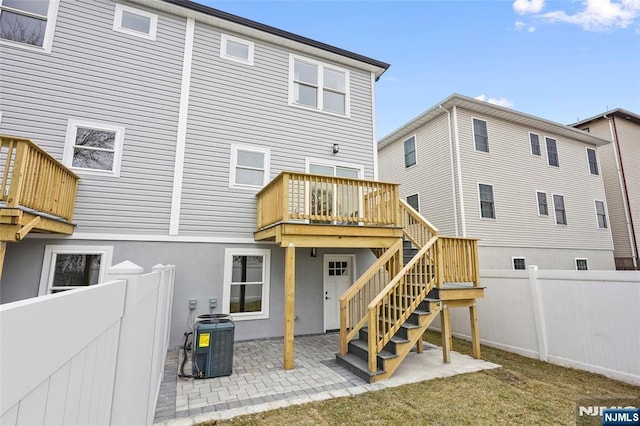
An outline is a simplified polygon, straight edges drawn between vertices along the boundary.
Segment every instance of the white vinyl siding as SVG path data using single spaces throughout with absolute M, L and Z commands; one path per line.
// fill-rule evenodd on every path
M 26 1 L 22 0 L 0 0 L 0 43 L 46 52 L 51 52 L 59 0 Z
M 115 8 L 115 12 L 113 26 L 113 30 L 124 33 L 152 40 L 156 39 L 158 16 L 152 13 L 132 7 L 117 3 Z
M 556 224 L 561 225 L 567 225 L 567 219 L 564 198 L 562 195 L 554 194 L 553 195 L 554 212 L 555 220 Z
M 473 117 L 473 124 L 474 146 L 476 151 L 485 152 L 489 153 L 489 146 L 487 124 L 486 120 L 481 120 Z
M 253 65 L 254 61 L 254 52 L 255 46 L 253 42 L 225 34 L 221 35 L 220 57 L 226 59 L 250 65 Z
M 547 153 L 548 162 L 548 166 L 559 167 L 559 160 L 558 156 L 557 143 L 556 139 L 545 137 Z
M 122 156 L 125 129 L 120 126 L 70 119 L 68 122 L 63 161 L 65 165 L 80 173 L 91 174 L 108 174 L 116 177 L 120 176 L 120 167 Z
M 542 192 L 538 191 L 537 193 L 536 191 L 536 198 L 538 209 L 538 215 L 541 216 L 547 216 L 549 215 L 548 206 L 548 201 L 546 192 Z
M 350 116 L 349 82 L 350 76 L 349 71 L 307 58 L 290 55 L 290 87 L 289 104 L 313 109 L 324 112 L 345 116 Z
M 260 319 L 269 318 L 270 270 L 270 250 L 266 249 L 236 248 L 226 248 L 225 253 L 225 258 L 223 284 L 222 312 L 231 315 L 234 321 Z
M 43 261 L 39 295 L 43 295 L 94 285 L 105 281 L 106 270 L 111 266 L 113 250 L 113 246 L 85 246 L 63 245 L 46 245 Z
M 494 198 L 493 185 L 484 184 L 478 183 L 478 195 L 480 211 L 480 217 L 488 219 L 496 219 Z
M 541 156 L 541 152 L 540 145 L 539 135 L 534 133 L 529 133 L 531 155 L 537 156 Z
M 607 229 L 608 225 L 606 209 L 605 202 L 598 200 L 594 200 L 594 205 L 595 209 L 596 219 L 598 229 Z
M 269 150 L 260 148 L 237 146 L 231 146 L 230 175 L 230 179 L 229 184 L 230 188 L 244 187 L 247 188 L 261 188 L 266 184 L 269 174 L 269 163 L 270 159 Z
M 404 160 L 405 168 L 411 167 L 416 164 L 417 160 L 416 147 L 416 139 L 414 135 L 410 138 L 405 140 L 403 144 L 404 148 Z
M 586 148 L 587 160 L 589 172 L 592 175 L 599 175 L 599 170 L 596 150 L 592 148 Z

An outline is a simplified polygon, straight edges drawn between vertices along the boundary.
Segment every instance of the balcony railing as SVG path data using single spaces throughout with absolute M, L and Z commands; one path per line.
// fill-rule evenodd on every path
M 399 209 L 398 184 L 346 178 L 289 172 L 282 172 L 257 194 L 257 229 L 262 229 L 274 224 L 293 221 L 306 223 L 327 224 L 344 224 L 374 226 L 402 226 Z
M 74 211 L 76 194 L 79 177 L 34 143 L 28 139 L 5 136 L 0 136 L 0 168 L 2 172 L 0 186 L 1 200 L 6 203 L 6 208 L 13 208 L 21 206 L 62 218 L 67 221 L 71 221 Z

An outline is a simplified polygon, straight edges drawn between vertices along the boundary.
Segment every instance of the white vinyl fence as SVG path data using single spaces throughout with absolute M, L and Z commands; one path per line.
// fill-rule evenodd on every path
M 640 384 L 640 272 L 630 271 L 571 271 L 551 270 L 539 271 L 536 266 L 530 266 L 528 271 L 481 271 L 481 286 L 486 287 L 485 298 L 477 300 L 480 335 L 483 344 L 547 361 L 556 364 L 590 371 L 633 384 Z M 465 309 L 450 309 L 452 333 L 460 337 L 470 339 L 469 312 Z
M 89 287 L 6 304 L 0 306 L 0 337 L 1 345 L 0 372 L 0 425 L 62 424 L 100 425 L 105 424 L 128 425 L 152 424 L 167 350 L 175 271 L 173 266 L 155 265 L 150 273 L 145 274 L 142 268 L 130 262 L 122 262 L 108 270 L 109 282 Z

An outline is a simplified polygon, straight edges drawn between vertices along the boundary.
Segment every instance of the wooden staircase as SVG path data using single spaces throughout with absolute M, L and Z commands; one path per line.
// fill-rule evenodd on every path
M 445 288 L 445 282 L 466 282 L 478 287 L 479 271 L 477 257 L 477 239 L 443 237 L 438 234 L 438 230 L 401 199 L 400 204 L 404 237 L 387 249 L 374 251 L 379 258 L 340 298 L 341 319 L 340 340 L 340 353 L 336 355 L 338 363 L 344 366 L 370 383 L 389 378 L 415 345 L 419 354 L 423 349 L 422 335 L 437 316 L 446 313 L 446 321 L 448 325 L 448 310 L 439 297 L 439 290 Z M 443 330 L 443 342 L 450 337 L 448 328 Z M 449 345 L 445 344 L 446 349 L 443 355 L 447 363 Z

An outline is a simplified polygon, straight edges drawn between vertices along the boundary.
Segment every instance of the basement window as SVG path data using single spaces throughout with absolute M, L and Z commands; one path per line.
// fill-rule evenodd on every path
M 225 252 L 222 307 L 223 313 L 230 314 L 234 320 L 269 319 L 270 249 L 227 248 Z
M 525 257 L 513 257 L 512 260 L 513 266 L 513 270 L 525 270 L 526 268 Z
M 46 245 L 40 284 L 39 295 L 51 294 L 73 289 L 82 288 L 104 282 L 107 268 L 111 267 L 113 246 L 82 246 L 60 245 Z
M 585 258 L 576 258 L 575 260 L 576 270 L 579 271 L 587 271 L 588 269 L 588 260 Z

